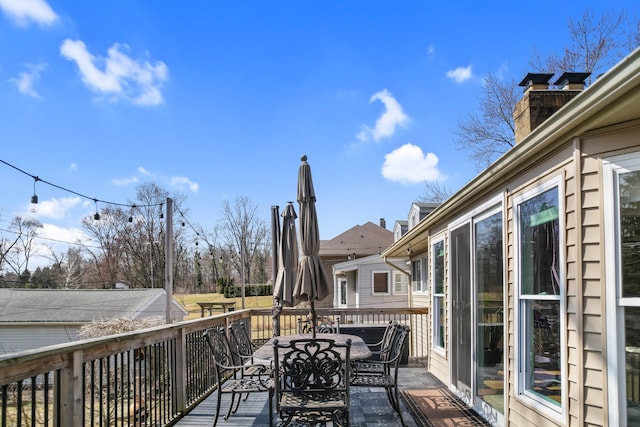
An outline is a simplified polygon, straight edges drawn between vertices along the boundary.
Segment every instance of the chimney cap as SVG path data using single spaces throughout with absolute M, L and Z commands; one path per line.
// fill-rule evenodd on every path
M 553 84 L 557 86 L 561 86 L 569 84 L 584 84 L 586 79 L 592 74 L 589 72 L 564 72 Z
M 553 73 L 527 73 L 526 77 L 518 85 L 522 87 L 527 87 L 533 85 L 544 84 L 548 85 L 549 80 L 553 77 Z

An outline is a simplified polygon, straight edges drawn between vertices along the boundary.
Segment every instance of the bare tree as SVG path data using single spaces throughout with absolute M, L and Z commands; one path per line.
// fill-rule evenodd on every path
M 124 255 L 123 239 L 126 234 L 126 226 L 128 223 L 128 214 L 120 207 L 108 205 L 104 208 L 99 215 L 99 219 L 96 219 L 92 216 L 87 217 L 82 220 L 82 226 L 97 243 L 100 246 L 98 250 L 87 250 L 99 275 L 99 280 L 102 288 L 109 288 L 119 281 L 121 276 L 121 265 Z
M 568 26 L 570 44 L 559 53 L 541 54 L 535 51 L 529 65 L 537 72 L 545 72 L 556 73 L 570 71 L 592 73 L 592 78 L 597 78 L 598 74 L 609 68 L 640 43 L 640 22 L 635 16 L 630 22 L 624 10 L 618 13 L 607 12 L 597 19 L 592 10 L 587 9 L 579 21 L 569 19 Z M 519 97 L 517 82 L 513 79 L 503 81 L 490 72 L 484 82 L 477 112 L 469 113 L 466 118 L 458 120 L 456 128 L 452 130 L 456 149 L 463 151 L 479 170 L 486 167 L 514 145 L 514 123 L 512 114 Z
M 443 184 L 441 181 L 425 181 L 425 185 L 423 194 L 416 202 L 437 203 L 441 203 L 447 200 L 453 193 L 451 189 Z
M 269 237 L 268 228 L 265 221 L 258 216 L 258 209 L 257 205 L 252 204 L 248 198 L 246 196 L 237 198 L 232 206 L 227 200 L 223 202 L 222 216 L 220 230 L 226 246 L 233 249 L 237 254 L 231 260 L 239 274 L 244 276 L 246 283 L 250 283 L 253 277 L 251 268 L 254 263 L 254 258 L 260 256 L 260 250 L 269 244 Z
M 452 130 L 454 137 L 454 143 L 457 149 L 467 152 L 467 156 L 475 162 L 478 169 L 483 169 L 514 145 L 514 137 L 515 127 L 513 119 L 513 111 L 518 100 L 518 86 L 515 80 L 503 81 L 490 72 L 483 82 L 483 94 L 480 100 L 479 113 L 473 112 L 469 113 L 466 119 L 457 120 L 457 127 Z
M 11 243 L 7 244 L 8 249 L 2 249 L 8 251 L 2 255 L 6 264 L 12 269 L 15 274 L 20 275 L 28 271 L 30 258 L 34 255 L 36 250 L 34 241 L 38 234 L 39 229 L 43 227 L 41 223 L 37 220 L 32 218 L 24 218 L 20 216 L 16 216 L 11 222 L 10 227 L 16 236 L 15 240 Z

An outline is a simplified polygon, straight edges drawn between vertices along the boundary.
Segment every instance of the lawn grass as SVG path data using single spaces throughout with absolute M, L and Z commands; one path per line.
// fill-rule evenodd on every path
M 189 313 L 185 318 L 185 320 L 200 318 L 201 314 L 201 309 L 197 302 L 228 302 L 235 301 L 236 305 L 236 309 L 241 309 L 242 305 L 242 297 L 230 298 L 225 298 L 223 294 L 213 293 L 207 293 L 205 294 L 174 294 L 174 299 L 184 307 Z M 273 304 L 273 298 L 270 294 L 266 296 L 245 296 L 245 308 L 270 308 Z

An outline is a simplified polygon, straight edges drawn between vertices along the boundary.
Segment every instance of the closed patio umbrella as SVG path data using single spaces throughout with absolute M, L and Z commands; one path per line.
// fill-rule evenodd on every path
M 314 302 L 322 300 L 329 295 L 330 291 L 329 281 L 319 256 L 320 243 L 318 221 L 315 204 L 316 200 L 310 167 L 307 161 L 307 156 L 303 155 L 301 159 L 302 163 L 299 169 L 297 199 L 299 203 L 300 226 L 300 241 L 302 253 L 298 265 L 294 295 L 296 302 L 308 301 L 310 304 L 313 335 L 315 339 L 316 314 Z
M 289 202 L 281 214 L 283 218 L 282 231 L 279 236 L 278 253 L 278 270 L 274 286 L 274 335 L 278 336 L 280 332 L 279 318 L 282 307 L 293 305 L 294 299 L 294 288 L 295 284 L 298 258 L 298 247 L 295 223 L 297 216 L 292 202 Z

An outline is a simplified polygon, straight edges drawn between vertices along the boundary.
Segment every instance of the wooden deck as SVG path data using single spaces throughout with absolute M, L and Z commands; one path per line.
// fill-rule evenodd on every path
M 398 416 L 389 404 L 384 389 L 373 389 L 354 387 L 351 391 L 351 402 L 350 427 L 388 426 L 393 427 L 402 425 Z M 245 427 L 249 426 L 260 427 L 268 427 L 268 399 L 266 394 L 258 395 L 250 395 L 248 400 L 241 403 L 237 413 L 232 415 L 226 422 L 223 417 L 229 403 L 229 395 L 223 395 L 221 414 L 217 427 Z M 442 383 L 428 373 L 422 361 L 416 360 L 411 360 L 408 366 L 400 368 L 399 380 L 401 388 L 406 389 L 412 388 L 419 389 L 444 387 Z M 212 425 L 215 413 L 217 395 L 213 393 L 193 410 L 179 421 L 175 426 L 182 427 L 196 427 Z M 403 416 L 406 427 L 414 427 L 418 426 L 402 402 Z

